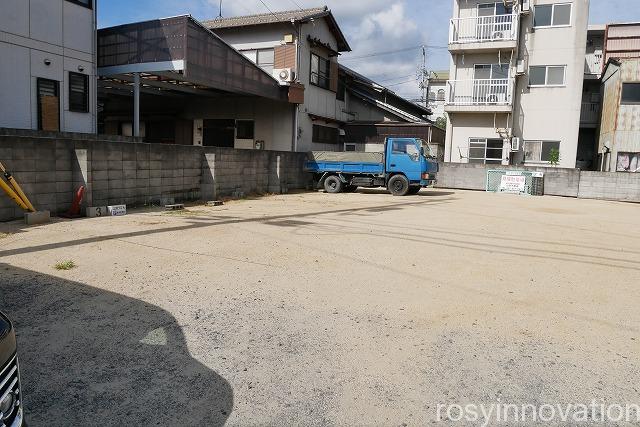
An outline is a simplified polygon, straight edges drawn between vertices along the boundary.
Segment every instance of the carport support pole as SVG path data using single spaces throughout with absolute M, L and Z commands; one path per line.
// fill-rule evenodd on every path
M 133 132 L 133 137 L 140 137 L 140 77 L 139 73 L 134 73 L 134 109 Z

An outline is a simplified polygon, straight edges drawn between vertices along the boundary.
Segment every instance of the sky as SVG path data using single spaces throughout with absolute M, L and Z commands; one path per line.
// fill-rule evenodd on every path
M 421 45 L 427 45 L 427 70 L 449 69 L 449 55 L 446 48 L 448 36 L 448 25 L 452 12 L 452 0 L 223 0 L 223 16 L 227 17 L 281 10 L 288 10 L 326 5 L 331 9 L 354 51 L 340 57 L 340 62 L 349 67 L 386 86 L 397 93 L 410 99 L 420 97 L 417 78 L 422 61 Z M 98 0 L 98 27 L 106 27 L 125 23 L 184 14 L 190 14 L 200 20 L 215 18 L 219 13 L 219 0 Z M 590 20 L 592 24 L 640 21 L 640 0 L 591 0 Z M 373 53 L 393 51 L 403 50 L 385 55 L 367 56 Z

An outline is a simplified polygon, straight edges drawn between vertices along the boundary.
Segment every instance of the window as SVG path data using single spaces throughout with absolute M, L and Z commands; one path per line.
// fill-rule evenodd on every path
M 60 102 L 59 93 L 59 82 L 52 80 L 41 78 L 37 78 L 37 98 L 38 120 L 38 129 L 46 131 L 60 131 L 60 115 L 59 106 Z
M 354 143 L 345 143 L 344 146 L 344 151 L 347 152 L 355 152 L 356 150 L 356 144 Z
M 429 94 L 429 101 L 435 102 L 437 98 L 436 97 L 436 93 L 432 91 Z
M 469 144 L 469 163 L 492 164 L 502 164 L 503 150 L 504 143 L 502 139 L 493 139 L 471 138 Z
M 236 120 L 236 139 L 243 139 L 254 140 L 254 134 L 255 124 L 253 120 Z
M 66 0 L 72 3 L 80 5 L 91 9 L 93 4 L 92 0 Z
M 314 143 L 335 144 L 339 143 L 339 129 L 331 127 L 318 125 L 313 125 L 313 131 L 312 140 Z
M 270 74 L 274 73 L 273 72 L 274 66 L 275 53 L 274 49 L 261 49 L 257 50 L 245 50 L 241 51 L 242 54 L 261 68 L 266 72 Z
M 414 160 L 418 160 L 419 156 L 419 149 L 417 148 L 414 140 L 406 139 L 399 139 L 397 140 L 393 140 L 392 151 L 393 154 L 406 154 L 410 156 Z
M 505 5 L 501 2 L 499 3 L 490 3 L 478 4 L 478 16 L 484 16 L 505 15 L 512 14 L 513 8 Z
M 445 101 L 445 90 L 443 89 L 439 89 L 437 95 L 437 100 L 440 101 Z
M 524 146 L 525 156 L 525 162 L 550 162 L 550 154 L 552 150 L 560 150 L 560 141 L 526 141 Z
M 346 93 L 346 87 L 344 79 L 339 77 L 336 95 L 336 99 L 340 101 L 345 101 Z
M 325 89 L 329 89 L 330 85 L 330 62 L 326 59 L 322 58 L 315 54 L 311 54 L 311 59 L 310 82 L 311 84 Z
M 564 86 L 565 82 L 566 66 L 531 66 L 529 69 L 529 86 L 535 87 L 552 86 Z
M 562 4 L 538 5 L 534 7 L 534 27 L 547 27 L 570 26 L 571 24 L 572 5 L 568 3 Z
M 69 111 L 75 112 L 88 113 L 89 111 L 89 79 L 87 75 L 73 72 L 69 72 Z
M 617 159 L 617 165 L 616 172 L 625 172 L 640 173 L 640 153 L 620 152 L 619 151 Z
M 640 83 L 622 83 L 622 91 L 621 104 L 634 105 L 640 104 Z

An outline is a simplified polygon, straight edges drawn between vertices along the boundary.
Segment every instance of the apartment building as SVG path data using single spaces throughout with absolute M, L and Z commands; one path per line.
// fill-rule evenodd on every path
M 54 131 L 63 131 L 92 133 L 96 131 L 96 14 L 93 0 L 3 0 L 0 16 L 0 121 L 0 127 Z
M 450 79 L 447 84 L 447 97 L 445 107 L 448 117 L 445 161 L 466 163 L 546 165 L 552 161 L 554 152 L 559 151 L 559 167 L 576 167 L 582 104 L 589 7 L 589 0 L 508 0 L 493 2 L 482 0 L 454 0 L 453 18 L 450 23 L 449 48 L 451 55 Z

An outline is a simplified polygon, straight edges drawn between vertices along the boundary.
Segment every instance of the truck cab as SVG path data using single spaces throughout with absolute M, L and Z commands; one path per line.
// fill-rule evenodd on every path
M 437 160 L 431 154 L 431 150 L 429 145 L 421 139 L 413 138 L 390 138 L 386 140 L 385 149 L 385 170 L 389 181 L 394 176 L 400 174 L 404 175 L 409 182 L 409 186 L 413 188 L 418 187 L 418 188 L 425 187 L 435 184 L 438 168 Z
M 23 425 L 23 417 L 22 398 L 20 386 L 20 379 L 17 355 L 17 350 L 15 332 L 9 319 L 0 312 L 0 426 L 7 427 L 19 427 Z

